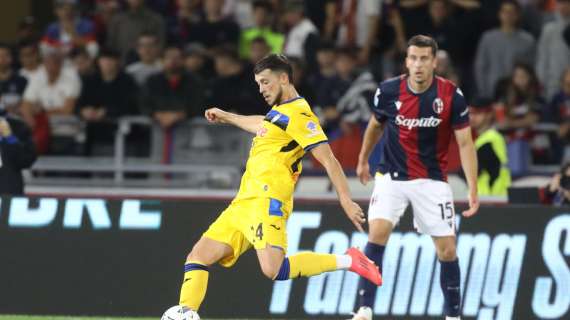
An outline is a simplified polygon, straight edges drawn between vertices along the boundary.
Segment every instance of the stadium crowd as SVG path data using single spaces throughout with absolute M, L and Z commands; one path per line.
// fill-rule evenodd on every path
M 214 106 L 244 114 L 264 114 L 268 109 L 253 80 L 252 64 L 268 53 L 282 53 L 291 58 L 295 71 L 293 82 L 317 113 L 339 159 L 346 168 L 355 168 L 364 126 L 370 115 L 370 105 L 379 81 L 402 73 L 407 39 L 416 34 L 432 35 L 440 45 L 438 73 L 456 82 L 462 89 L 468 101 L 485 101 L 494 111 L 496 125 L 504 135 L 511 151 L 532 158 L 534 162 L 556 164 L 570 157 L 564 150 L 570 142 L 570 0 L 254 0 L 54 0 L 54 20 L 43 30 L 36 25 L 34 17 L 22 18 L 16 43 L 0 45 L 0 105 L 9 112 L 20 115 L 32 129 L 37 151 L 41 154 L 92 155 L 107 149 L 93 146 L 112 144 L 118 118 L 129 115 L 149 115 L 166 133 L 184 120 L 202 116 L 207 106 Z M 147 146 L 149 135 L 141 130 L 133 140 Z M 552 123 L 551 130 L 535 131 L 537 123 Z

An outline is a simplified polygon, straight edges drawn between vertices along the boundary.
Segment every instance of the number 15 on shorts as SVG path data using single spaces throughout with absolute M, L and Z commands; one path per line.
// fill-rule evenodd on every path
M 444 203 L 439 203 L 438 206 L 440 207 L 441 215 L 441 219 L 445 221 L 448 220 L 452 219 L 454 214 L 453 210 L 454 210 L 451 202 L 446 202 Z

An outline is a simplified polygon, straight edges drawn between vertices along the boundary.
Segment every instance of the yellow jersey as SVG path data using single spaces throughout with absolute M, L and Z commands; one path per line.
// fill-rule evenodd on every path
M 295 184 L 302 170 L 301 161 L 306 152 L 320 144 L 329 142 L 320 125 L 319 121 L 304 98 L 298 97 L 275 106 L 266 114 L 262 126 L 258 131 L 253 141 L 249 156 L 236 200 L 256 197 L 273 198 L 283 202 L 292 201 Z

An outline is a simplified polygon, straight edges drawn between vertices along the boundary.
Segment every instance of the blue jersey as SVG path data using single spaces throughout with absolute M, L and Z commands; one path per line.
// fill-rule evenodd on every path
M 447 181 L 447 157 L 450 140 L 454 130 L 469 126 L 469 118 L 468 109 L 462 93 L 451 81 L 435 76 L 431 86 L 424 92 L 416 94 L 408 87 L 406 74 L 381 83 L 375 94 L 373 111 L 376 118 L 379 122 L 384 123 L 384 143 L 382 152 L 381 169 L 383 173 L 390 174 L 393 180 L 409 180 L 423 178 L 443 181 Z

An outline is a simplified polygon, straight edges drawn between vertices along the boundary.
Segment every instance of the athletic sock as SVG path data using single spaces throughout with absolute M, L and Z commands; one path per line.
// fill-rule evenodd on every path
M 364 306 L 368 307 L 373 308 L 378 287 L 373 283 L 364 278 L 360 277 L 358 285 L 359 302 L 360 306 Z M 364 254 L 371 260 L 379 267 L 380 272 L 382 272 L 382 264 L 385 247 L 384 245 L 379 245 L 374 243 L 368 242 L 365 247 Z
M 457 258 L 455 261 L 440 261 L 441 266 L 440 273 L 440 282 L 442 291 L 444 298 L 444 312 L 446 316 L 453 317 L 459 316 L 460 312 L 460 271 Z
M 209 273 L 207 265 L 192 261 L 188 261 L 184 267 L 184 280 L 181 288 L 179 304 L 187 307 L 197 312 L 205 296 L 207 288 Z
M 337 255 L 331 254 L 323 254 L 311 252 L 302 252 L 284 259 L 283 263 L 279 272 L 275 279 L 276 280 L 286 280 L 301 277 L 301 276 L 308 277 L 320 274 L 324 272 L 338 270 L 337 265 Z

